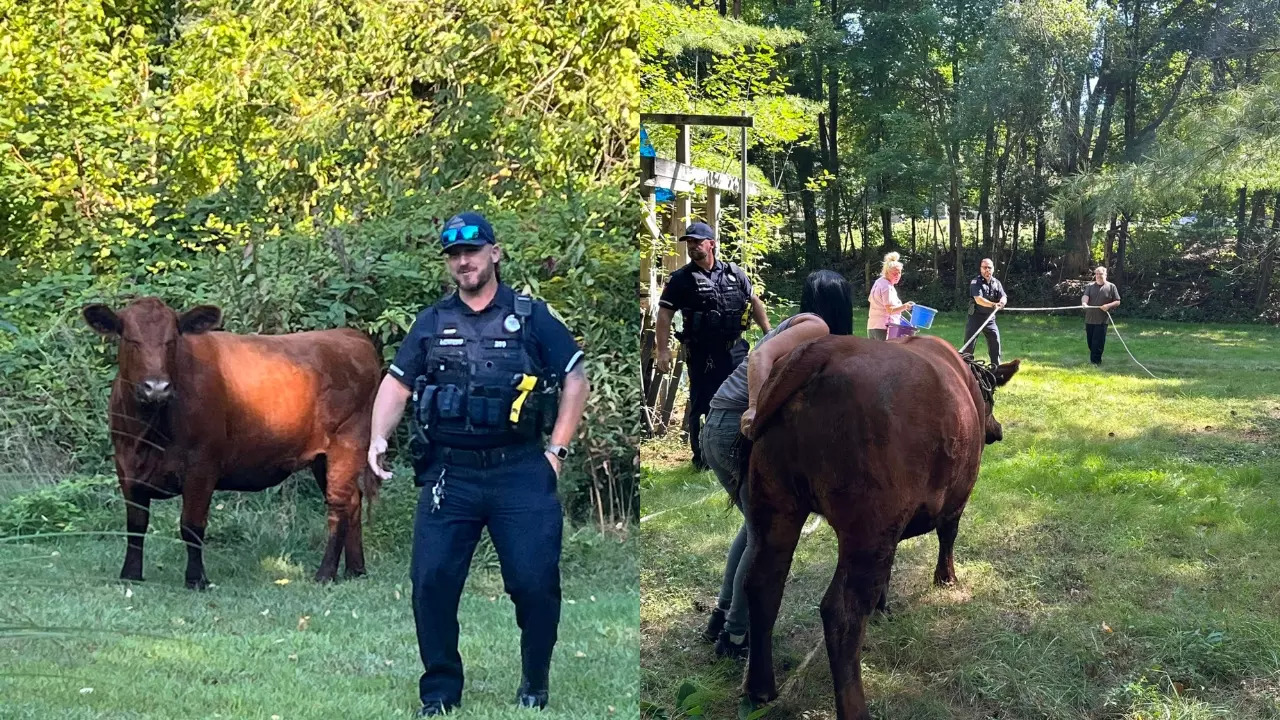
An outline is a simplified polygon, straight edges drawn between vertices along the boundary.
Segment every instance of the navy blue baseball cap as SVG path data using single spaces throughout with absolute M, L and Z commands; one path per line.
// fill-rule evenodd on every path
M 441 233 L 440 238 L 442 249 L 446 251 L 453 247 L 460 246 L 469 246 L 478 247 L 487 244 L 496 244 L 494 232 L 491 226 L 483 216 L 474 212 L 464 212 L 454 216 L 447 221 Z
M 710 239 L 715 239 L 715 235 L 709 225 L 701 222 L 697 222 L 690 225 L 679 239 L 681 241 L 692 239 L 699 241 Z

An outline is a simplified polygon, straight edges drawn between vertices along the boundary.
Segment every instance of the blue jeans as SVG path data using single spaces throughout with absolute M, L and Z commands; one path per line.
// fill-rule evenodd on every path
M 728 493 L 737 487 L 740 499 L 746 478 L 738 478 L 739 424 L 742 413 L 721 409 L 712 409 L 708 415 L 701 434 L 701 445 L 704 458 Z M 718 603 L 718 607 L 726 612 L 725 632 L 731 635 L 738 636 L 745 634 L 748 627 L 748 616 L 746 599 L 742 589 L 747 567 L 741 562 L 748 545 L 748 530 L 744 521 L 730 547 L 726 561 Z
M 556 491 L 556 474 L 539 446 L 531 446 L 517 458 L 499 466 L 482 469 L 434 464 L 424 470 L 424 482 L 415 517 L 411 567 L 412 599 L 419 650 L 425 671 L 419 681 L 420 700 L 459 705 L 463 687 L 463 665 L 458 649 L 458 606 L 470 564 L 483 527 L 487 526 L 499 559 L 504 585 L 515 606 L 517 623 L 521 631 L 522 676 L 532 691 L 546 690 L 561 609 L 560 560 L 563 528 L 562 511 Z M 439 508 L 432 513 L 432 489 L 443 469 L 445 473 L 444 496 Z

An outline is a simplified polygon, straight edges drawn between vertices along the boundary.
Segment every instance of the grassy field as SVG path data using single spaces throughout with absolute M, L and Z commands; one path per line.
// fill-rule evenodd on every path
M 1120 331 L 1138 359 L 1159 378 L 1154 380 L 1133 363 L 1112 333 L 1101 369 L 1090 366 L 1080 317 L 1001 316 L 1006 359 L 1023 358 L 1022 371 L 997 395 L 996 416 L 1003 423 L 1005 440 L 986 449 L 980 479 L 967 508 L 956 547 L 958 585 L 944 590 L 930 586 L 938 542 L 933 534 L 900 544 L 890 591 L 893 615 L 868 629 L 863 674 L 874 716 L 895 719 L 995 718 L 1280 719 L 1280 355 L 1280 332 L 1270 328 L 1201 326 L 1121 321 Z M 736 717 L 741 664 L 717 658 L 697 636 L 719 588 L 725 553 L 739 522 L 711 473 L 694 473 L 686 450 L 671 437 L 641 448 L 645 472 L 641 535 L 641 698 L 675 717 L 680 686 L 696 689 L 707 718 Z M 768 718 L 834 719 L 831 681 L 817 608 L 834 568 L 835 542 L 829 527 L 813 522 L 800 542 L 774 637 L 782 696 Z M 963 315 L 941 316 L 930 332 L 957 343 L 962 340 Z
M 411 483 L 403 472 L 387 485 L 372 528 L 366 531 L 369 577 L 323 587 L 311 581 L 323 544 L 323 509 L 313 482 L 299 475 L 279 490 L 255 495 L 220 493 L 215 496 L 206 554 L 207 573 L 217 587 L 199 595 L 183 588 L 184 548 L 176 541 L 178 500 L 154 503 L 143 582 L 127 586 L 115 580 L 123 557 L 124 538 L 73 534 L 24 542 L 0 538 L 0 720 L 235 718 L 270 720 L 407 717 L 417 709 L 417 678 L 421 671 L 414 635 L 408 578 L 409 523 L 414 497 Z M 546 718 L 638 717 L 638 606 L 634 541 L 566 527 L 563 610 Z M 467 678 L 461 717 L 511 719 L 531 716 L 513 704 L 519 677 L 519 643 L 513 606 L 503 591 L 495 555 L 486 538 L 477 554 L 460 613 Z M 124 522 L 118 495 L 107 483 L 75 494 L 68 507 L 46 501 L 36 511 L 72 513 L 72 529 L 121 531 Z M 21 498 L 0 495 L 11 520 Z

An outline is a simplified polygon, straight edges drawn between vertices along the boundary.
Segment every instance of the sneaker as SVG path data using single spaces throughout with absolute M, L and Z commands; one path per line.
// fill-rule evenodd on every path
M 443 701 L 435 700 L 431 700 L 424 703 L 422 708 L 414 715 L 419 718 L 428 717 L 442 716 L 450 714 L 458 705 L 446 705 Z
M 523 681 L 517 693 L 517 703 L 520 707 L 529 708 L 544 709 L 548 701 L 548 691 L 544 689 L 536 691 L 532 690 L 527 681 Z
M 716 642 L 723 630 L 726 620 L 725 610 L 717 608 L 712 611 L 705 628 L 701 634 L 701 638 L 707 642 Z
M 748 654 L 747 635 L 731 635 L 727 632 L 722 632 L 719 637 L 715 647 L 715 652 L 718 657 L 731 658 L 737 660 L 745 660 Z

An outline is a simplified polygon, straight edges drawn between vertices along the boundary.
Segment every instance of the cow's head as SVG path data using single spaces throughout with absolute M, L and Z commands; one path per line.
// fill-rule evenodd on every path
M 84 307 L 82 313 L 86 323 L 101 335 L 120 339 L 118 379 L 133 389 L 135 399 L 141 404 L 157 406 L 167 402 L 173 394 L 172 381 L 176 366 L 179 335 L 202 333 L 217 327 L 221 321 L 221 311 L 217 306 L 203 305 L 192 308 L 181 315 L 157 298 L 141 298 L 117 312 L 102 304 L 91 304 Z
M 988 399 L 985 420 L 985 443 L 989 445 L 1003 439 L 1002 426 L 993 416 L 993 402 Z M 1001 364 L 994 369 L 995 387 L 1004 386 L 1020 368 L 1020 360 L 1016 359 L 1011 362 Z M 994 394 L 994 387 L 991 392 Z

